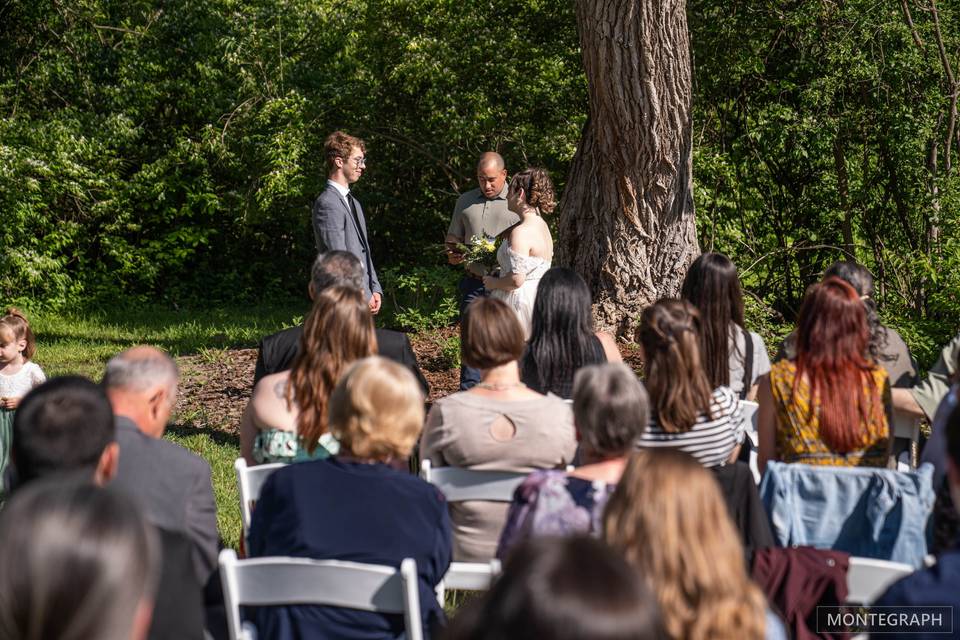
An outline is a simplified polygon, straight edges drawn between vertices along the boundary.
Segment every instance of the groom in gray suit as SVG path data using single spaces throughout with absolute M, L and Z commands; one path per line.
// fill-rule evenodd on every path
M 336 131 L 326 138 L 324 147 L 328 170 L 327 186 L 314 203 L 312 219 L 318 252 L 342 250 L 352 253 L 358 257 L 364 270 L 364 287 L 371 312 L 375 314 L 380 310 L 383 290 L 378 280 L 369 245 L 363 209 L 351 192 L 350 186 L 361 177 L 365 168 L 365 145 L 361 139 Z

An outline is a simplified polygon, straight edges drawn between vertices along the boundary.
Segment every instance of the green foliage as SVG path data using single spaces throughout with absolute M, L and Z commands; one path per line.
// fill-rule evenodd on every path
M 960 182 L 956 174 L 958 139 L 949 144 L 950 86 L 937 49 L 938 32 L 932 12 L 911 0 L 913 32 L 899 3 L 799 1 L 721 4 L 712 0 L 691 0 L 688 7 L 696 70 L 694 163 L 699 234 L 703 248 L 728 252 L 740 266 L 744 283 L 761 300 L 791 323 L 806 287 L 832 262 L 850 256 L 869 266 L 878 279 L 877 300 L 887 322 L 902 329 L 922 357 L 930 355 L 930 344 L 955 333 L 960 324 L 960 278 Z M 960 12 L 955 4 L 940 3 L 939 32 L 954 73 L 959 69 L 955 53 L 960 47 Z
M 561 189 L 587 115 L 587 101 L 572 3 L 537 0 L 189 0 L 162 6 L 144 1 L 86 0 L 80 3 L 6 3 L 0 10 L 0 293 L 7 300 L 74 308 L 79 303 L 113 304 L 117 298 L 174 303 L 260 302 L 301 293 L 314 250 L 309 207 L 325 183 L 324 136 L 338 127 L 366 138 L 369 168 L 356 190 L 367 211 L 373 254 L 387 291 L 387 322 L 420 329 L 445 325 L 455 316 L 454 269 L 446 280 L 415 268 L 432 269 L 456 195 L 472 187 L 477 153 L 493 147 L 504 154 L 511 169 L 535 163 L 549 168 Z M 960 4 L 941 2 L 935 18 L 930 5 L 908 0 L 913 29 L 898 2 L 689 0 L 688 11 L 694 67 L 694 192 L 701 246 L 732 255 L 756 304 L 752 321 L 773 337 L 793 320 L 804 291 L 833 260 L 852 255 L 877 275 L 879 309 L 924 357 L 960 325 L 960 124 L 950 132 L 951 87 L 939 44 L 955 78 L 960 76 Z
M 5 218 L 0 235 L 0 294 L 10 298 L 66 304 L 130 297 L 171 301 L 257 301 L 301 290 L 314 248 L 309 207 L 325 184 L 323 138 L 337 127 L 366 138 L 370 170 L 356 189 L 367 211 L 374 255 L 380 267 L 420 262 L 425 248 L 441 242 L 457 193 L 473 187 L 473 165 L 480 150 L 499 148 L 514 168 L 529 161 L 547 165 L 561 178 L 578 141 L 585 95 L 572 10 L 568 3 L 505 0 L 284 0 L 187 0 L 163 7 L 143 1 L 90 0 L 82 3 L 8 3 L 0 9 L 0 205 Z
M 381 282 L 385 282 L 385 304 L 384 321 L 387 325 L 410 330 L 418 333 L 450 325 L 458 318 L 459 306 L 457 294 L 457 284 L 462 274 L 460 270 L 445 266 L 418 266 L 409 268 L 396 267 L 384 270 L 380 275 Z

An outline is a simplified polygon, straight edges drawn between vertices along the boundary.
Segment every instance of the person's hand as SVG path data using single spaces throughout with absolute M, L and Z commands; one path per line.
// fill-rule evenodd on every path
M 369 303 L 369 307 L 371 314 L 376 315 L 379 311 L 381 307 L 382 301 L 382 297 L 380 293 L 372 293 Z
M 496 283 L 498 279 L 497 277 L 490 275 L 484 275 L 482 281 L 483 279 L 483 284 L 485 289 L 490 290 L 494 290 L 496 287 Z
M 9 409 L 16 409 L 20 402 L 20 398 L 12 397 L 5 397 L 0 400 L 2 408 Z
M 449 264 L 454 265 L 460 264 L 464 262 L 464 255 L 461 253 L 453 249 L 447 249 L 447 255 Z

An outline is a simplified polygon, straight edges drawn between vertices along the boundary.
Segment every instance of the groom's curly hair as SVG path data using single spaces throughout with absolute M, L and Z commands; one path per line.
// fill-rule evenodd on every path
M 353 147 L 359 147 L 364 154 L 365 152 L 365 142 L 361 139 L 350 135 L 338 130 L 329 135 L 326 139 L 324 145 L 324 150 L 328 166 L 331 170 L 335 165 L 335 159 L 339 157 L 345 160 L 349 157 Z

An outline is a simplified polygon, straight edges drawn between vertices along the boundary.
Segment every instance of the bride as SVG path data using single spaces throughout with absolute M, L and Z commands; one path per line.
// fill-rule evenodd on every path
M 540 279 L 550 267 L 553 254 L 553 244 L 549 227 L 540 215 L 552 213 L 556 205 L 554 188 L 547 172 L 540 168 L 529 168 L 511 178 L 507 196 L 508 208 L 520 217 L 520 222 L 505 231 L 497 255 L 501 276 L 484 276 L 484 285 L 491 295 L 505 301 L 517 314 L 529 338 L 531 328 L 532 311 Z

